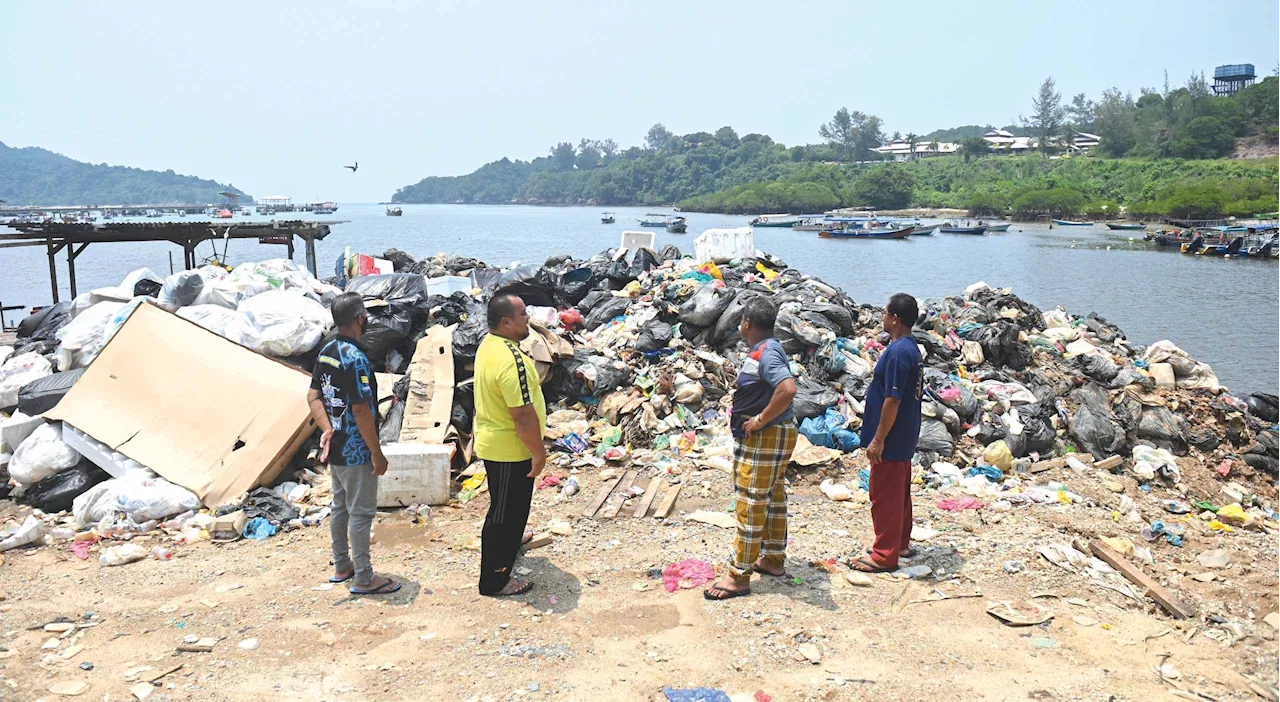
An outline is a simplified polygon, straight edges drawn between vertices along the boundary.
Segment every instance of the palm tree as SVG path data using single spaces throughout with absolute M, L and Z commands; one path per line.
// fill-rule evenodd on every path
M 905 138 L 909 145 L 910 149 L 910 159 L 915 160 L 917 156 L 916 151 L 916 146 L 919 136 L 913 133 L 908 133 Z
M 930 143 L 930 149 L 935 156 L 939 155 L 939 142 L 935 137 Z

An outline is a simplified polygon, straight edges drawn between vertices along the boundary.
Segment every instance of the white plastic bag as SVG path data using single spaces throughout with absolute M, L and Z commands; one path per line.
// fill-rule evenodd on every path
M 105 344 L 105 332 L 115 315 L 126 305 L 122 302 L 107 301 L 97 303 L 85 310 L 58 331 L 56 336 L 60 342 L 60 348 L 72 352 L 72 361 L 71 368 L 87 367 Z
M 193 304 L 203 288 L 206 281 L 199 270 L 185 270 L 170 275 L 165 281 L 157 297 L 157 305 L 164 309 L 173 313 L 180 308 Z
M 157 520 L 201 507 L 201 501 L 195 494 L 162 478 L 142 480 L 123 478 L 110 479 L 94 486 L 74 499 L 72 509 L 78 528 L 97 523 L 118 513 L 125 514 L 133 523 L 140 524 L 152 520 Z
M 1181 478 L 1180 470 L 1177 465 L 1175 456 L 1167 450 L 1139 444 L 1132 449 L 1132 469 L 1135 475 L 1146 480 L 1153 480 L 1158 474 L 1164 477 L 1169 478 L 1175 483 L 1180 482 Z
M 80 454 L 65 443 L 61 437 L 61 424 L 45 424 L 35 429 L 18 447 L 9 463 L 9 469 L 11 478 L 23 486 L 29 486 L 51 475 L 76 465 L 80 459 Z
M 193 322 L 204 328 L 236 343 L 242 343 L 243 335 L 241 329 L 241 316 L 234 310 L 217 304 L 196 304 L 179 309 L 176 315 Z
M 10 357 L 0 368 L 0 407 L 11 407 L 17 405 L 19 389 L 29 383 L 52 374 L 52 367 L 49 361 L 37 353 L 32 352 Z
M 0 541 L 0 552 L 31 544 L 43 537 L 44 533 L 44 523 L 33 515 L 29 515 L 13 534 L 7 536 Z
M 317 345 L 326 331 L 333 326 L 332 315 L 321 304 L 295 291 L 269 291 L 242 302 L 239 308 L 241 320 L 244 345 L 258 352 L 281 357 L 291 356 L 309 351 Z
M 132 543 L 126 543 L 106 548 L 99 557 L 100 565 L 106 567 L 123 565 L 145 559 L 150 554 L 144 546 Z

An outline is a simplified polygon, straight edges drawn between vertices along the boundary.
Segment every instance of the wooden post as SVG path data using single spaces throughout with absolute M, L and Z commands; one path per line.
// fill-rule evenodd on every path
M 299 236 L 303 238 L 305 244 L 306 262 L 307 268 L 313 276 L 318 277 L 317 262 L 314 239 L 310 233 L 305 233 L 299 232 Z
M 46 241 L 49 269 L 51 288 L 52 301 L 55 305 L 60 301 L 56 275 L 56 268 L 55 255 L 57 251 L 54 247 L 53 241 L 50 236 Z
M 70 293 L 73 298 L 77 296 L 77 285 L 75 265 L 75 260 L 89 244 L 86 242 L 81 244 L 78 248 L 72 243 L 66 243 L 67 251 L 69 281 Z

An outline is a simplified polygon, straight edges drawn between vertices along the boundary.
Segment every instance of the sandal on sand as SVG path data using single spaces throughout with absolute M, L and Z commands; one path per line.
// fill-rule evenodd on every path
M 507 597 L 519 595 L 530 591 L 533 587 L 532 581 L 525 581 L 512 578 L 502 590 L 487 596 L 494 597 Z M 516 586 L 512 589 L 513 584 Z
M 390 594 L 398 591 L 403 587 L 401 583 L 387 577 L 384 582 L 374 587 L 366 588 L 362 588 L 355 586 L 349 587 L 349 592 L 353 595 L 377 595 Z
M 866 573 L 882 573 L 895 571 L 898 567 L 886 567 L 878 564 L 872 559 L 868 557 L 851 560 L 848 565 L 854 570 Z
M 344 583 L 351 580 L 354 576 L 354 570 L 345 576 L 340 577 L 336 575 L 329 578 L 328 581 L 329 583 L 336 584 Z
M 908 559 L 916 557 L 918 553 L 916 548 L 911 548 L 899 552 L 899 557 Z M 874 549 L 872 548 L 867 548 L 865 553 L 869 555 L 873 553 Z
M 739 590 L 731 590 L 723 587 L 717 584 L 704 591 L 704 598 L 708 600 L 721 601 L 751 594 L 750 588 Z

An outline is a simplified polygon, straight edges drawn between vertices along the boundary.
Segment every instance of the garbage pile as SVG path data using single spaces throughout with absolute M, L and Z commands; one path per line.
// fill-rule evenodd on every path
M 309 370 L 324 339 L 335 332 L 327 306 L 342 289 L 363 295 L 371 319 L 362 342 L 377 370 L 401 375 L 380 433 L 387 441 L 399 437 L 417 343 L 439 326 L 450 330 L 454 375 L 449 440 L 459 444 L 457 470 L 468 464 L 474 407 L 470 383 L 477 348 L 486 331 L 485 304 L 495 293 L 518 293 L 527 303 L 533 333 L 521 345 L 534 358 L 551 407 L 547 436 L 565 464 L 601 468 L 638 463 L 672 475 L 693 469 L 730 469 L 733 446 L 727 416 L 737 366 L 747 348 L 737 330 L 747 301 L 763 295 L 779 307 L 776 335 L 789 355 L 799 390 L 794 407 L 803 437 L 792 460 L 801 466 L 829 464 L 858 452 L 863 405 L 876 361 L 888 341 L 881 328 L 882 307 L 856 302 L 842 291 L 771 256 L 691 258 L 672 245 L 660 250 L 607 250 L 585 260 L 558 255 L 541 264 L 494 267 L 478 260 L 443 254 L 420 260 L 394 249 L 383 254 L 395 272 L 352 277 L 341 259 L 331 282 L 320 281 L 284 259 L 243 264 L 230 271 L 210 266 L 161 278 L 141 268 L 116 287 L 96 290 L 38 312 L 23 320 L 15 347 L 0 349 L 0 410 L 12 413 L 0 426 L 0 483 L 48 514 L 71 513 L 64 523 L 108 533 L 121 516 L 126 531 L 197 510 L 200 499 L 146 471 L 110 479 L 61 440 L 59 424 L 46 424 L 38 415 L 57 404 L 138 305 L 150 301 L 243 346 Z M 931 469 L 933 485 L 966 483 L 974 497 L 1010 488 L 1006 482 L 1040 462 L 1078 455 L 1115 464 L 1144 482 L 1176 484 L 1190 463 L 1209 470 L 1277 476 L 1276 396 L 1234 397 L 1221 387 L 1211 369 L 1166 340 L 1142 348 L 1104 317 L 1038 309 L 1010 292 L 977 283 L 958 296 L 921 301 L 921 316 L 913 332 L 926 366 L 918 465 Z M 282 498 L 299 516 L 266 520 L 276 526 L 321 513 L 322 503 L 288 500 L 291 489 Z M 22 540 L 17 524 L 0 537 Z M 128 505 L 98 512 L 98 504 Z M 296 466 L 280 480 L 301 476 Z

